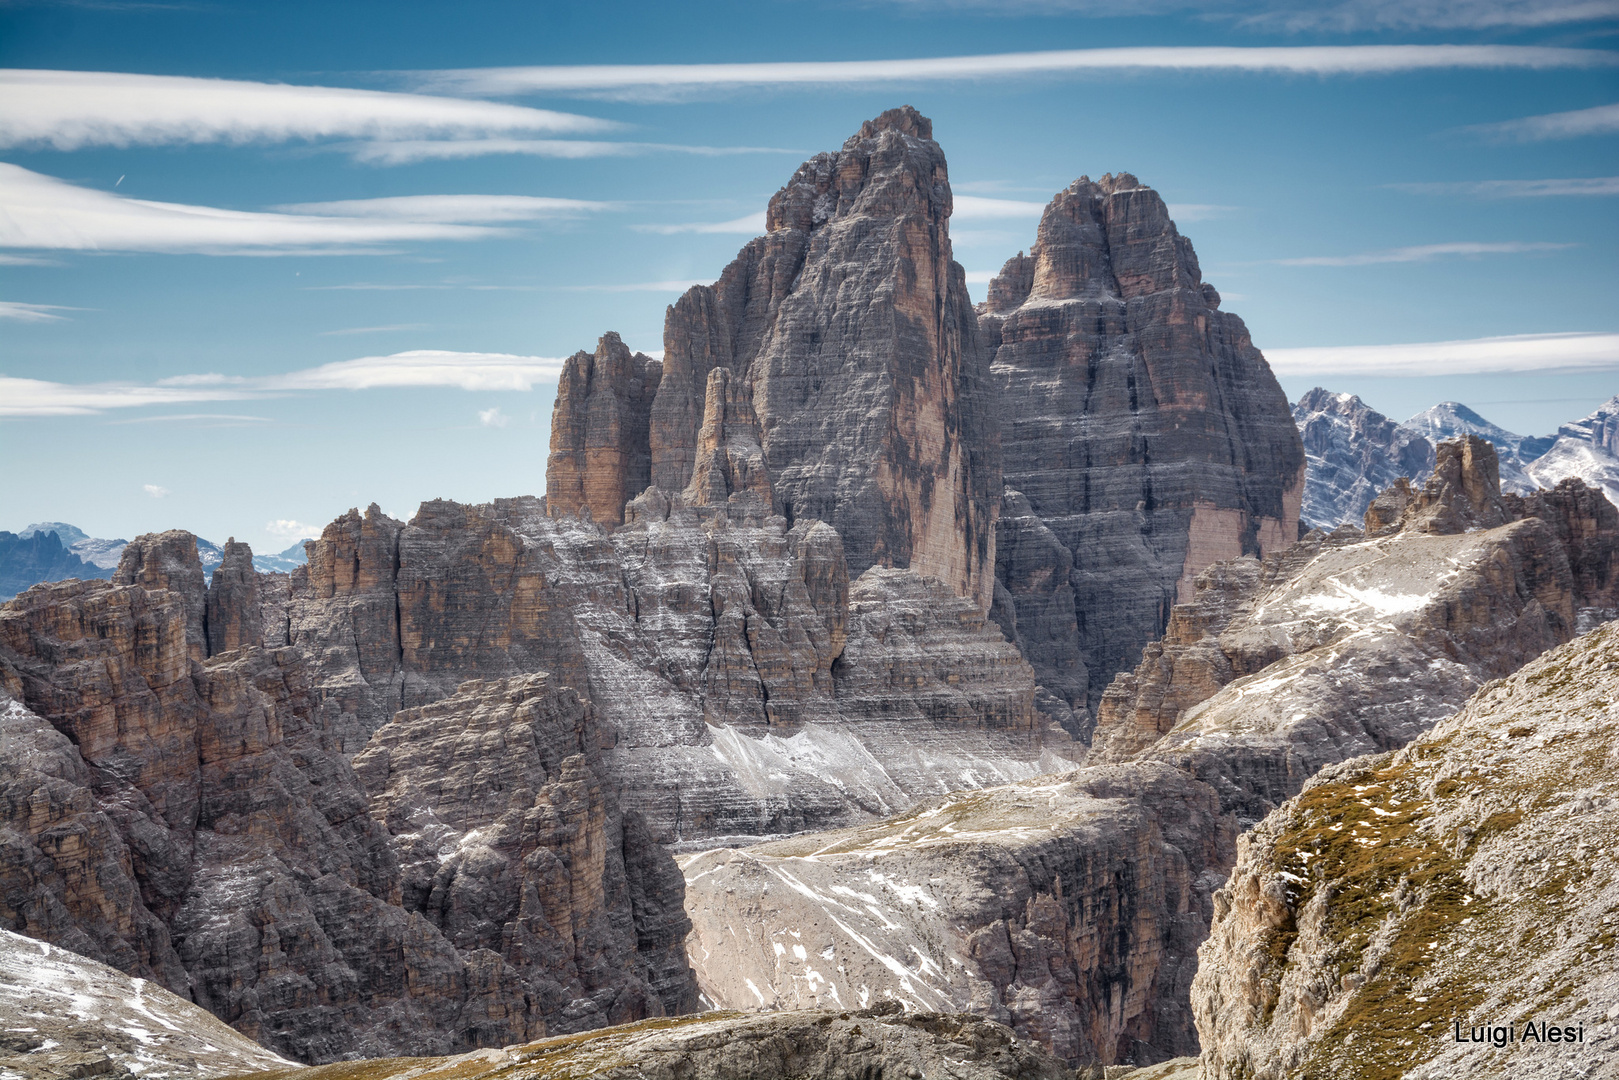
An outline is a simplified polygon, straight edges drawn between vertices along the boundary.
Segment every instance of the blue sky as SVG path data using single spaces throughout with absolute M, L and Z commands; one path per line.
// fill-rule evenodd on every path
M 1293 399 L 1314 384 L 1356 392 L 1398 420 L 1445 397 L 1463 401 L 1509 429 L 1541 435 L 1619 390 L 1619 0 L 1356 0 L 1340 4 L 886 2 L 649 4 L 0 2 L 0 341 L 0 529 L 62 519 L 104 537 L 178 526 L 276 551 L 355 504 L 408 517 L 425 497 L 473 500 L 542 491 L 556 362 L 612 328 L 638 349 L 659 350 L 664 309 L 688 282 L 711 281 L 759 225 L 763 205 L 805 156 L 836 146 L 872 114 L 908 102 L 933 118 L 959 200 L 952 236 L 976 296 L 1003 261 L 1032 240 L 1040 204 L 1079 175 L 1128 170 L 1161 191 L 1229 309 L 1242 315 Z

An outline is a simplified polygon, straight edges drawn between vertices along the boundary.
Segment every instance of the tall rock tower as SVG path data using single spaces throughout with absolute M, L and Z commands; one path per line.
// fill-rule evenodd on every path
M 973 311 L 960 266 L 953 262 L 948 230 L 952 199 L 944 157 L 928 119 L 906 106 L 870 120 L 836 152 L 821 153 L 803 165 L 769 203 L 766 234 L 747 244 L 714 285 L 694 287 L 671 308 L 666 320 L 664 374 L 651 410 L 651 483 L 672 492 L 685 488 L 692 474 L 710 370 L 722 367 L 743 380 L 751 393 L 763 452 L 778 508 L 790 521 L 812 517 L 830 523 L 843 538 L 852 577 L 873 565 L 912 568 L 989 607 L 993 587 L 994 525 L 1000 490 L 998 431 Z
M 1083 682 L 1093 703 L 1114 674 L 1138 663 L 1143 647 L 1160 636 L 1173 604 L 1189 599 L 1195 574 L 1217 560 L 1272 551 L 1297 539 L 1306 460 L 1285 396 L 1239 317 L 1219 310 L 1219 293 L 1203 281 L 1192 245 L 1178 233 L 1159 195 L 1128 174 L 1076 181 L 1047 205 L 1032 250 L 1008 261 L 978 309 L 980 330 L 992 355 L 990 375 L 998 391 L 1009 506 L 1003 531 L 1018 530 L 1017 550 L 1004 537 L 998 619 L 1013 631 L 1044 684 L 1077 707 Z M 1067 629 L 1052 618 L 1069 607 L 1062 590 L 1071 590 L 1077 658 L 1061 648 Z M 1042 524 L 1050 535 L 1032 543 L 1029 532 Z

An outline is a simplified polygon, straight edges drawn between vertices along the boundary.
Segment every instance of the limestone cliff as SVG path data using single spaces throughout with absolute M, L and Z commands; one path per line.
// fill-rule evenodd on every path
M 622 522 L 624 503 L 645 489 L 650 480 L 649 426 L 651 405 L 661 377 L 662 364 L 639 353 L 632 355 L 617 333 L 609 332 L 601 338 L 594 353 L 577 352 L 564 363 L 552 416 L 549 457 L 546 469 L 547 505 L 553 515 L 588 513 L 590 517 L 611 527 Z
M 1051 625 L 1053 594 L 1027 588 L 1030 578 L 1053 579 L 1066 563 L 1076 623 L 1073 631 L 1088 679 L 1087 694 L 1073 688 L 1077 667 L 1068 657 L 1031 652 L 1042 684 L 1078 711 L 1090 710 L 1115 673 L 1133 667 L 1166 625 L 1173 604 L 1190 599 L 1196 574 L 1216 560 L 1275 552 L 1296 539 L 1306 460 L 1280 388 L 1239 317 L 1220 310 L 1219 294 L 1202 279 L 1193 247 L 1175 228 L 1159 195 L 1128 174 L 1072 183 L 1047 205 L 1033 248 L 1007 262 L 978 311 L 980 330 L 992 357 L 990 379 L 998 392 L 1007 487 L 1017 489 L 1056 541 L 1004 565 L 1020 627 L 1027 621 Z
M 1619 755 L 1619 624 L 1609 623 L 1480 688 L 1463 709 L 1399 752 L 1355 759 L 1326 770 L 1244 837 L 1230 882 L 1217 894 L 1213 932 L 1202 947 L 1192 998 L 1203 1048 L 1203 1076 L 1215 1080 L 1279 1075 L 1329 1078 L 1610 1076 L 1619 1073 L 1619 978 L 1613 954 L 1619 927 L 1619 860 L 1610 843 L 1619 827 L 1614 771 Z
M 551 518 L 537 499 L 504 500 L 483 506 L 428 502 L 408 525 L 372 512 L 341 517 L 311 547 L 310 567 L 292 576 L 291 639 L 306 654 L 328 744 L 352 754 L 398 710 L 445 698 L 466 678 L 505 678 L 543 670 L 586 697 L 620 736 L 609 754 L 611 775 L 662 841 L 776 833 L 840 824 L 906 808 L 919 797 L 964 784 L 1004 783 L 1061 765 L 1072 744 L 1035 711 L 1032 671 L 972 601 L 910 571 L 873 568 L 851 585 L 843 544 L 830 525 L 804 519 L 789 527 L 756 485 L 745 406 L 725 396 L 728 378 L 712 377 L 710 433 L 694 462 L 694 475 L 712 479 L 673 497 L 654 486 L 627 504 L 627 524 L 609 533 L 576 517 Z
M 1619 584 L 1619 512 L 1577 481 L 1527 499 L 1501 495 L 1493 447 L 1470 436 L 1440 445 L 1435 471 L 1420 491 L 1400 483 L 1374 501 L 1367 514 L 1368 530 L 1317 531 L 1280 555 L 1220 563 L 1200 576 L 1194 602 L 1176 608 L 1164 640 L 1149 647 L 1136 671 L 1119 675 L 1103 698 L 1091 762 L 1150 758 L 1174 762 L 1217 787 L 1226 806 L 1250 821 L 1261 818 L 1325 765 L 1359 754 L 1399 748 L 1459 706 L 1481 683 L 1510 673 L 1614 606 Z
M 706 1001 L 731 1008 L 854 1008 L 891 1000 L 913 1010 L 969 1010 L 999 1021 L 1073 1065 L 1147 1064 L 1198 1050 L 1186 1003 L 1196 948 L 1207 932 L 1212 891 L 1233 854 L 1235 831 L 1210 788 L 1163 764 L 1099 767 L 933 800 L 907 814 L 862 828 L 816 833 L 738 850 L 713 850 L 682 858 L 693 928 L 689 951 Z
M 554 516 L 589 507 L 594 520 L 616 524 L 622 517 L 605 502 L 633 497 L 650 483 L 668 495 L 685 492 L 691 505 L 714 501 L 716 476 L 697 467 L 723 420 L 727 446 L 742 432 L 748 448 L 714 457 L 728 485 L 741 478 L 788 519 L 827 522 L 841 539 L 854 577 L 872 566 L 912 569 L 989 608 L 993 595 L 994 527 L 1001 491 L 997 420 L 963 272 L 952 260 L 947 221 L 953 208 L 945 161 L 927 119 L 907 106 L 870 120 L 838 150 L 814 156 L 768 203 L 765 234 L 747 244 L 713 286 L 695 286 L 669 309 L 665 325 L 665 353 L 644 427 L 638 411 L 651 366 L 603 380 L 600 360 L 572 359 L 559 388 L 547 501 Z M 723 416 L 712 413 L 716 391 L 726 400 Z
M 576 896 L 566 934 L 543 929 L 555 910 L 526 911 L 504 953 L 449 919 L 434 923 L 405 901 L 400 842 L 366 812 L 368 797 L 324 722 L 345 714 L 324 708 L 309 683 L 310 652 L 298 645 L 267 649 L 254 641 L 198 659 L 210 607 L 224 627 L 240 628 L 250 600 L 226 573 L 206 595 L 194 541 L 184 532 L 137 538 L 124 553 L 118 583 L 72 582 L 38 586 L 0 609 L 0 927 L 62 945 L 188 996 L 241 1032 L 290 1057 L 307 1060 L 404 1051 L 448 1052 L 685 1008 L 691 985 L 680 944 L 679 873 L 639 823 L 624 819 L 586 761 L 548 788 L 519 758 L 489 760 L 518 801 L 524 784 L 535 792 L 519 850 L 540 871 L 543 851 L 567 851 L 580 822 L 586 825 L 592 858 L 546 863 L 544 897 Z M 483 848 L 456 863 L 456 897 L 500 892 L 506 870 Z M 361 559 L 334 560 L 326 550 L 316 562 L 329 581 L 352 584 L 369 573 Z M 458 823 L 458 803 L 411 792 L 421 811 Z M 541 812 L 548 799 L 568 802 L 569 820 Z M 355 613 L 352 596 L 337 593 L 334 605 L 345 619 Z M 552 723 L 573 732 L 584 707 Z

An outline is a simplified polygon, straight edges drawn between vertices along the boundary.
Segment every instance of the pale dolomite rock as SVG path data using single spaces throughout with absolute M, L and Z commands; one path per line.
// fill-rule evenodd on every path
M 1217 867 L 1230 862 L 1235 834 L 1212 789 L 1163 764 L 1092 768 L 934 800 L 905 815 L 860 828 L 810 834 L 739 850 L 717 849 L 682 857 L 693 929 L 688 949 L 706 1002 L 728 1008 L 863 1008 L 874 1002 L 897 1002 L 921 1012 L 967 1010 L 996 1019 L 1074 1065 L 1147 1064 L 1198 1050 L 1185 1001 L 1196 947 L 1206 933 Z
M 1619 1026 L 1612 1005 L 1619 997 L 1619 855 L 1612 842 L 1619 829 L 1619 626 L 1610 623 L 1548 653 L 1509 677 L 1484 684 L 1459 712 L 1398 752 L 1354 759 L 1325 770 L 1242 839 L 1232 880 L 1217 895 L 1214 929 L 1202 948 L 1192 994 L 1207 1080 L 1259 1077 L 1466 1077 L 1481 1080 L 1619 1075 Z M 1583 1043 L 1524 1042 L 1524 1027 L 1528 1022 L 1583 1030 Z M 1512 1026 L 1515 1040 L 1502 1047 L 1472 1040 L 1473 1029 Z
M 71 1077 L 110 1076 L 178 1080 L 216 1077 L 288 1067 L 295 1064 L 261 1047 L 188 1000 L 146 980 L 128 975 L 68 950 L 0 929 L 0 1075 L 28 1080 L 64 1080 Z

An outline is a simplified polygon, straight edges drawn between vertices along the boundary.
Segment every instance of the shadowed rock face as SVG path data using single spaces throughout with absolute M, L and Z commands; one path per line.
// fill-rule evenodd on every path
M 1325 770 L 1242 839 L 1230 881 L 1217 895 L 1213 931 L 1202 947 L 1191 997 L 1203 1050 L 1203 1076 L 1219 1080 L 1267 1076 L 1307 1076 L 1343 1080 L 1390 1076 L 1457 1076 L 1493 1080 L 1581 1071 L 1613 1075 L 1613 1004 L 1619 983 L 1610 957 L 1619 884 L 1610 842 L 1619 828 L 1619 802 L 1613 795 L 1619 758 L 1619 624 L 1609 623 L 1480 688 L 1463 709 L 1399 752 L 1357 758 Z M 1523 1039 L 1530 1019 L 1551 1027 L 1584 1027 L 1584 1043 L 1565 1046 Z M 1513 1024 L 1514 1041 L 1503 1050 L 1468 1038 L 1474 1028 Z
M 479 684 L 435 707 L 433 737 L 418 735 L 416 751 L 440 754 L 432 777 L 456 779 L 442 762 L 474 758 L 489 771 L 458 787 L 422 780 L 405 752 L 397 770 L 367 758 L 384 803 L 391 791 L 449 836 L 489 816 L 481 842 L 424 855 L 418 838 L 397 841 L 367 809 L 367 795 L 324 722 L 348 716 L 310 688 L 309 661 L 325 654 L 299 645 L 268 649 L 252 641 L 198 660 L 198 613 L 212 608 L 212 625 L 241 628 L 243 613 L 264 608 L 225 573 L 205 598 L 195 543 L 187 533 L 136 538 L 119 573 L 133 583 L 69 582 L 36 587 L 0 609 L 0 926 L 66 946 L 189 996 L 243 1033 L 295 1059 L 463 1049 L 689 1008 L 693 986 L 683 957 L 679 872 L 638 821 L 623 819 L 600 771 L 601 738 L 577 696 L 549 692 L 541 675 L 517 687 Z M 395 531 L 378 515 L 336 523 L 315 562 L 338 624 L 397 630 L 398 622 L 355 620 L 382 607 L 354 602 L 378 583 L 356 550 L 385 553 L 391 612 Z M 500 894 L 511 876 L 525 880 L 511 938 L 456 916 L 477 898 Z M 447 858 L 439 907 L 419 895 L 441 870 Z M 480 784 L 502 787 L 502 807 L 473 800 Z M 533 756 L 490 754 L 492 738 L 511 750 L 527 737 Z M 383 697 L 405 687 L 391 667 L 380 676 Z M 346 665 L 329 676 L 339 684 L 355 670 Z
M 661 363 L 637 352 L 633 356 L 616 333 L 609 332 L 602 337 L 594 354 L 578 351 L 564 363 L 552 416 L 550 452 L 546 470 L 548 507 L 553 515 L 578 514 L 586 510 L 592 519 L 614 527 L 622 522 L 624 502 L 643 491 L 650 479 L 648 432 L 650 407 L 661 377 Z
M 999 394 L 1006 485 L 1020 492 L 1073 562 L 1069 578 L 1077 620 L 1077 639 L 1093 702 L 1116 672 L 1135 666 L 1145 645 L 1161 633 L 1173 604 L 1190 598 L 1196 573 L 1219 559 L 1273 552 L 1296 540 L 1305 473 L 1304 453 L 1283 394 L 1239 317 L 1220 311 L 1218 292 L 1202 282 L 1195 252 L 1176 230 L 1158 194 L 1126 173 L 1094 183 L 1084 177 L 1056 196 L 1045 211 L 1034 247 L 1006 263 L 979 309 L 980 330 L 993 359 L 989 374 Z M 1043 684 L 1080 710 L 1089 702 L 1071 687 L 1073 666 L 1064 658 L 1062 671 L 1036 665 Z M 1024 588 L 1017 617 L 1049 618 L 1051 594 L 1034 595 Z M 1039 570 L 1053 575 L 1066 560 L 1049 544 L 1050 555 Z M 1025 559 L 1005 568 L 1026 582 L 1037 568 Z
M 1091 761 L 1167 760 L 1214 784 L 1227 808 L 1254 822 L 1294 793 L 1319 768 L 1358 754 L 1397 749 L 1458 707 L 1481 683 L 1510 673 L 1619 605 L 1619 516 L 1600 494 L 1574 480 L 1528 498 L 1500 494 L 1495 450 L 1481 438 L 1469 436 L 1440 445 L 1434 474 L 1419 492 L 1403 482 L 1377 498 L 1367 512 L 1368 533 L 1345 526 L 1330 534 L 1316 531 L 1280 555 L 1218 563 L 1200 576 L 1194 602 L 1176 607 L 1164 640 L 1149 647 L 1136 671 L 1118 676 L 1102 700 Z

